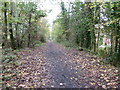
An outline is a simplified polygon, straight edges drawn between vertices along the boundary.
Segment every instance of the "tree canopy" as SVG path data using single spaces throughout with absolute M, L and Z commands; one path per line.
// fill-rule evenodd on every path
M 120 57 L 120 31 L 119 27 L 120 25 L 119 20 L 120 20 L 119 16 L 120 12 L 120 7 L 119 9 L 120 2 L 84 2 L 86 3 L 76 1 L 72 3 L 67 3 L 69 7 L 67 8 L 65 7 L 65 3 L 63 2 L 62 1 L 60 5 L 61 7 L 61 12 L 56 21 L 54 21 L 53 30 L 53 39 L 59 42 L 67 41 L 68 42 L 72 43 L 73 45 L 77 45 L 77 47 L 87 49 L 94 52 L 94 53 L 103 54 L 102 56 L 104 57 L 104 54 L 106 58 L 109 57 L 110 61 L 116 63 L 118 63 L 120 60 L 119 55 Z M 100 48 L 100 46 L 104 46 L 104 48 Z M 113 61 L 111 61 L 112 58 Z M 108 44 L 109 41 L 109 46 Z M 107 40 L 104 40 L 105 39 Z

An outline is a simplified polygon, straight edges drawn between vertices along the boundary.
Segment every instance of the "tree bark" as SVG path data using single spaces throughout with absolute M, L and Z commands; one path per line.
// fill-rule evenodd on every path
M 8 37 L 7 24 L 7 2 L 4 2 L 4 9 L 5 7 L 4 12 L 4 23 L 3 36 L 3 42 L 2 46 L 5 48 L 8 48 L 8 41 L 7 37 Z
M 29 16 L 29 20 L 28 25 L 29 23 L 28 32 L 28 47 L 30 47 L 30 39 L 31 35 L 30 35 L 31 23 L 31 18 L 32 16 L 30 12 Z
M 16 48 L 15 41 L 13 33 L 12 22 L 9 23 L 9 26 L 10 30 L 9 28 L 10 35 L 11 47 L 14 51 Z M 13 7 L 13 2 L 10 3 L 11 9 L 10 14 L 11 18 L 13 16 L 12 13 L 13 15 L 13 10 L 12 5 Z

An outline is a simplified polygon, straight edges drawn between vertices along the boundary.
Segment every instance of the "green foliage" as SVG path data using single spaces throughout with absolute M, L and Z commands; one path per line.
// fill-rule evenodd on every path
M 6 15 L 5 17 L 5 14 L 3 14 L 3 22 L 2 22 L 4 26 L 4 23 L 8 23 L 6 24 L 7 26 L 5 27 L 11 27 L 11 29 L 9 28 L 7 28 L 6 33 L 5 31 L 6 35 L 7 36 L 2 35 L 8 39 L 5 39 L 3 43 L 6 43 L 8 44 L 5 44 L 5 48 L 19 49 L 25 47 L 34 47 L 34 41 L 37 40 L 41 39 L 42 38 L 42 41 L 44 38 L 44 42 L 46 38 L 46 34 L 48 30 L 48 26 L 47 21 L 44 20 L 46 19 L 41 19 L 46 16 L 46 12 L 44 10 L 40 9 L 38 9 L 38 7 L 37 3 L 31 2 L 26 3 L 22 2 L 16 3 L 12 2 L 8 3 L 4 2 L 2 7 L 3 7 L 3 11 L 1 12 L 0 13 L 6 13 Z M 4 4 L 6 4 L 6 8 L 4 5 Z M 10 35 L 10 38 L 7 37 Z M 41 36 L 43 37 L 39 37 Z M 6 9 L 6 12 L 5 11 Z M 40 35 L 39 34 L 40 32 Z
M 8 76 L 3 76 L 2 80 L 10 81 L 8 80 L 12 79 Z
M 14 59 L 18 56 L 14 55 L 5 55 L 4 58 L 7 59 Z
M 112 57 L 114 67 L 115 66 L 120 67 L 120 58 L 119 53 L 114 53 Z
M 60 43 L 67 47 L 73 48 L 77 48 L 77 44 L 76 46 L 75 43 L 67 41 L 64 41 Z
M 6 48 L 8 49 L 3 49 L 3 56 L 1 61 L 2 63 L 2 70 L 0 71 L 2 74 L 2 83 L 1 83 L 3 87 L 4 88 L 8 87 L 7 86 L 5 82 L 9 82 L 12 78 L 15 78 L 13 77 L 17 74 L 19 74 L 19 72 L 14 70 L 14 69 L 18 67 L 19 64 L 20 66 L 20 63 L 19 63 L 17 55 L 15 55 L 15 53 L 11 50 L 13 49 Z M 5 53 L 6 52 L 8 53 Z
M 99 48 L 98 51 L 98 55 L 101 57 L 105 58 L 107 56 L 107 52 L 103 49 L 105 48 Z
M 74 1 L 76 2 L 64 4 L 63 2 L 60 4 L 61 8 L 61 12 L 58 17 L 57 20 L 54 21 L 53 26 L 52 38 L 58 42 L 63 42 L 64 45 L 68 47 L 72 47 L 76 46 L 88 51 L 93 52 L 104 58 L 106 58 L 110 56 L 110 55 L 113 57 L 111 57 L 113 61 L 110 63 L 113 63 L 115 65 L 114 63 L 118 64 L 117 63 L 120 62 L 118 58 L 119 58 L 120 52 L 119 40 L 120 40 L 119 35 L 120 37 L 119 23 L 119 6 L 120 2 L 108 2 L 104 3 L 100 2 L 84 2 L 86 3 L 80 2 L 78 2 Z M 105 48 L 99 48 L 100 45 L 103 45 L 103 39 L 105 36 L 106 34 L 107 38 L 111 40 L 111 46 L 107 45 L 105 45 Z M 69 6 L 67 9 L 66 6 Z M 116 63 L 117 60 L 118 62 Z M 116 53 L 117 51 L 117 55 Z
M 41 42 L 37 40 L 35 41 L 34 42 L 34 46 L 40 46 L 41 44 Z
M 1 3 L 0 4 L 0 25 L 2 26 L 1 28 L 3 32 L 2 35 L 3 39 L 2 41 L 3 53 L 3 57 L 1 61 L 3 65 L 2 66 L 2 72 L 3 78 L 2 76 L 3 82 L 3 87 L 7 87 L 6 82 L 12 79 L 16 73 L 20 73 L 16 71 L 13 70 L 19 66 L 20 64 L 18 60 L 18 56 L 16 54 L 17 50 L 22 48 L 29 47 L 39 46 L 40 45 L 46 41 L 46 37 L 48 34 L 47 32 L 49 28 L 48 29 L 48 24 L 46 20 L 42 18 L 46 16 L 46 11 L 39 8 L 38 9 L 38 4 L 33 2 L 26 2 L 28 3 L 22 2 L 3 2 Z

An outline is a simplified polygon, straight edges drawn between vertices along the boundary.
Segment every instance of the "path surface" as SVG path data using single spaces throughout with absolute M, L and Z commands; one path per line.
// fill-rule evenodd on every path
M 77 79 L 78 75 L 75 75 L 75 72 L 77 72 L 76 70 L 72 69 L 70 64 L 68 63 L 71 58 L 65 54 L 68 53 L 65 49 L 61 48 L 54 43 L 49 43 L 46 47 L 47 51 L 44 52 L 44 56 L 46 57 L 46 64 L 47 62 L 46 68 L 48 67 L 50 68 L 48 68 L 51 75 L 52 75 L 52 79 L 53 79 L 51 83 L 50 82 L 51 86 L 59 87 L 57 88 L 61 87 L 70 88 L 78 87 L 75 80 L 72 80 L 73 76 L 74 78 L 76 77 Z M 82 86 L 83 86 L 82 82 L 81 85 Z
M 114 67 L 108 65 L 108 66 L 101 64 L 99 59 L 95 56 L 84 51 L 69 50 L 62 46 L 62 45 L 51 42 L 47 44 L 40 47 L 36 47 L 35 49 L 27 49 L 22 51 L 18 53 L 18 55 L 21 59 L 20 60 L 21 64 L 16 70 L 20 71 L 22 73 L 15 78 L 13 78 L 13 82 L 16 88 L 17 87 L 40 87 L 45 88 L 49 87 L 58 88 L 99 88 L 97 87 L 106 88 L 113 88 L 118 87 L 118 77 L 115 75 L 118 74 L 118 70 Z

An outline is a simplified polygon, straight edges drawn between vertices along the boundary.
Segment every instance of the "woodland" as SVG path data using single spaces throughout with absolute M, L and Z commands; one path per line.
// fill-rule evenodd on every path
M 119 5 L 120 7 L 120 2 L 108 2 L 104 3 L 100 2 L 96 2 L 90 3 L 92 2 L 88 2 L 82 3 L 84 2 L 79 2 L 69 3 L 68 7 L 67 9 L 65 5 L 62 1 L 61 6 L 61 13 L 58 17 L 54 22 L 53 27 L 53 40 L 67 44 L 67 46 L 71 46 L 71 47 L 75 46 L 75 48 L 80 49 L 84 49 L 99 55 L 104 58 L 109 59 L 108 61 L 114 65 L 120 64 L 120 63 L 118 63 L 120 60 L 120 28 L 119 30 L 120 22 L 120 17 L 119 19 L 120 10 Z M 106 43 L 104 43 L 103 38 L 105 37 L 109 39 L 110 39 L 110 45 L 109 45 Z M 98 46 L 104 45 L 104 47 L 102 48 Z
M 119 67 L 120 69 L 120 1 L 116 2 L 80 2 L 76 1 L 70 2 L 58 2 L 61 9 L 61 12 L 53 22 L 52 27 L 52 31 L 50 31 L 50 26 L 46 18 L 48 13 L 44 10 L 42 8 L 38 8 L 38 2 L 0 2 L 0 30 L 1 28 L 0 34 L 1 38 L 0 39 L 1 50 L 2 57 L 0 61 L 1 63 L 0 68 L 1 66 L 0 87 L 3 88 L 7 88 L 11 87 L 14 88 L 20 87 L 25 88 L 61 88 L 93 88 L 120 88 L 119 77 L 120 79 Z

